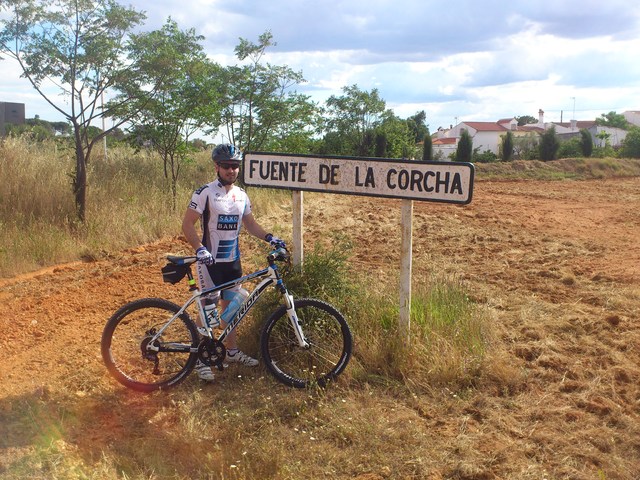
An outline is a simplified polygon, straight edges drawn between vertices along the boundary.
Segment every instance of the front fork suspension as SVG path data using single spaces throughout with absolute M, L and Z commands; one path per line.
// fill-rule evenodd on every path
M 296 313 L 295 308 L 294 300 L 292 295 L 285 291 L 283 295 L 285 299 L 286 309 L 287 315 L 294 331 L 300 347 L 303 348 L 310 348 L 310 346 L 306 339 L 302 330 L 301 323 L 298 318 Z

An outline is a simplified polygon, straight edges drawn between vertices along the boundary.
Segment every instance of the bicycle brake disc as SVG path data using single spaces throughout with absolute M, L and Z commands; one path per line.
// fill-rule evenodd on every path
M 226 349 L 224 345 L 221 341 L 209 338 L 203 338 L 198 347 L 198 354 L 201 362 L 208 366 L 216 366 L 221 372 L 223 369 L 223 361 L 226 355 Z

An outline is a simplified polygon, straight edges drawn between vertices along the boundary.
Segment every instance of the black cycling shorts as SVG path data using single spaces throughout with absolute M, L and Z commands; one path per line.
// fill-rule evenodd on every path
M 219 286 L 225 283 L 242 277 L 242 268 L 240 259 L 233 262 L 220 262 L 207 267 L 210 276 L 215 286 Z

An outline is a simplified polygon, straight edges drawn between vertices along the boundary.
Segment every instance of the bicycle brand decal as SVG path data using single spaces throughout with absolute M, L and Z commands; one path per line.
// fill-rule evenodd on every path
M 252 293 L 245 301 L 236 314 L 234 320 L 229 323 L 223 332 L 223 336 L 226 337 L 227 334 L 236 327 L 248 312 L 252 306 L 258 299 L 264 291 L 272 282 L 271 280 L 266 280 L 259 284 L 256 288 Z

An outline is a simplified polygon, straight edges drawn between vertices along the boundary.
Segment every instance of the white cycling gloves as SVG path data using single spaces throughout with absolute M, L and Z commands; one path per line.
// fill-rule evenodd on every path
M 270 232 L 265 236 L 265 240 L 270 243 L 271 246 L 276 249 L 281 248 L 286 248 L 286 243 L 282 240 L 277 237 L 273 236 Z
M 209 266 L 214 264 L 216 262 L 215 261 L 211 253 L 204 246 L 200 246 L 196 251 L 196 254 L 197 260 L 205 265 Z
M 195 251 L 198 262 L 202 263 L 208 266 L 215 264 L 215 259 L 205 246 L 201 246 Z M 265 236 L 265 240 L 275 249 L 284 248 L 286 249 L 286 243 L 281 239 L 272 235 L 271 232 Z

